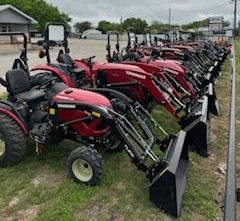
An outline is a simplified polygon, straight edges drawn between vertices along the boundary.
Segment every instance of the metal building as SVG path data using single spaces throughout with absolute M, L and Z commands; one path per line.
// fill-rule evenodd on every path
M 13 32 L 17 31 L 29 34 L 31 26 L 31 25 L 39 23 L 37 21 L 23 12 L 11 5 L 0 5 L 0 32 Z

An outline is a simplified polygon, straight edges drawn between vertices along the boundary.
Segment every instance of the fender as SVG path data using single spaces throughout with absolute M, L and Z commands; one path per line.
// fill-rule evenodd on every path
M 56 76 L 63 82 L 68 86 L 70 87 L 74 87 L 75 86 L 74 83 L 73 83 L 71 78 L 64 73 L 62 72 L 61 71 L 57 65 L 52 66 L 54 65 L 44 64 L 39 64 L 41 65 L 37 65 L 32 68 L 31 71 L 42 71 L 42 70 L 51 72 L 52 74 Z
M 3 113 L 8 116 L 18 124 L 18 125 L 24 133 L 26 135 L 28 135 L 28 131 L 24 123 L 21 119 L 19 115 L 16 110 L 12 107 L 6 102 L 6 103 L 2 101 L 0 101 L 0 112 Z M 16 113 L 13 113 L 14 112 Z

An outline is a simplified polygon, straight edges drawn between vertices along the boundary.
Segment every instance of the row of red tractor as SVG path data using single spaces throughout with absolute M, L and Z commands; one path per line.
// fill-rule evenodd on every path
M 143 42 L 139 43 L 133 28 L 128 29 L 128 44 L 121 48 L 118 33 L 109 33 L 107 47 L 107 62 L 103 63 L 95 60 L 94 56 L 84 59 L 71 59 L 67 38 L 67 33 L 64 25 L 59 23 L 47 23 L 45 31 L 45 38 L 41 43 L 42 49 L 38 56 L 47 58 L 47 63 L 32 67 L 31 71 L 38 71 L 35 75 L 31 75 L 27 62 L 27 39 L 25 35 L 20 33 L 11 33 L 17 35 L 21 34 L 24 38 L 24 48 L 19 58 L 15 59 L 12 69 L 6 72 L 6 80 L 0 78 L 0 83 L 7 89 L 8 95 L 7 100 L 0 101 L 0 166 L 5 167 L 21 160 L 27 148 L 27 139 L 31 139 L 36 143 L 37 152 L 51 144 L 57 144 L 66 138 L 84 144 L 70 152 L 67 161 L 69 175 L 75 182 L 88 185 L 95 185 L 100 182 L 103 172 L 103 161 L 102 156 L 105 151 L 125 151 L 138 169 L 142 170 L 150 181 L 150 200 L 171 216 L 179 216 L 182 203 L 189 166 L 188 150 L 194 150 L 204 157 L 208 157 L 208 140 L 209 118 L 211 114 L 220 115 L 217 99 L 214 88 L 216 79 L 220 76 L 222 64 L 230 50 L 230 45 L 217 45 L 211 41 L 163 43 L 155 37 L 153 43 L 151 33 L 145 33 Z M 168 113 L 174 117 L 179 125 L 180 131 L 176 134 L 170 134 L 159 121 L 155 120 L 150 113 L 158 105 L 162 105 Z M 50 47 L 54 41 L 60 41 L 63 46 L 59 51 L 57 62 L 52 63 L 50 57 Z M 110 41 L 113 34 L 117 41 L 113 49 Z

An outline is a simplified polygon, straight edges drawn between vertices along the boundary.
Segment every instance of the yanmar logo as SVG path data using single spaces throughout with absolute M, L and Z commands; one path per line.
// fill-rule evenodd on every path
M 130 71 L 126 71 L 126 74 L 132 76 L 142 79 L 146 79 L 146 76 L 135 72 Z
M 75 109 L 76 107 L 76 105 L 74 104 L 57 104 L 58 108 L 71 109 Z

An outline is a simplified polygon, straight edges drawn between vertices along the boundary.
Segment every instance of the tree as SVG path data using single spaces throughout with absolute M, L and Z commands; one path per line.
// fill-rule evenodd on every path
M 92 26 L 91 22 L 87 21 L 82 21 L 84 22 L 78 22 L 74 24 L 74 26 L 76 30 L 76 32 L 81 32 L 81 33 L 85 31 L 86 30 L 90 29 Z
M 107 33 L 108 31 L 112 31 L 116 30 L 119 31 L 120 27 L 121 26 L 117 23 L 113 23 L 108 21 L 103 20 L 99 22 L 97 28 L 100 32 L 101 30 L 103 34 Z
M 182 25 L 182 27 L 184 30 L 191 29 L 198 29 L 200 27 L 208 27 L 209 25 L 209 19 L 203 19 L 205 20 L 195 21 L 188 24 Z
M 137 34 L 140 34 L 144 32 L 144 29 L 148 27 L 148 23 L 144 20 L 143 20 L 140 18 L 128 18 L 124 20 L 122 24 L 122 25 L 125 30 L 129 27 L 134 27 L 136 31 Z
M 208 27 L 209 25 L 209 19 L 203 19 L 205 20 L 195 21 L 185 25 L 182 25 L 182 28 L 186 30 L 189 29 L 198 29 L 200 27 Z M 230 23 L 229 21 L 223 21 L 223 27 L 227 27 L 231 24 Z
M 158 31 L 170 29 L 177 28 L 179 27 L 179 25 L 173 24 L 169 26 L 169 24 L 160 22 L 158 21 L 152 21 L 152 23 L 150 27 L 150 29 L 154 32 L 158 32 Z
M 223 27 L 229 27 L 231 23 L 228 21 L 223 21 Z
M 1 6 L 3 4 L 10 4 L 27 14 L 39 22 L 35 27 L 36 28 L 40 31 L 43 31 L 45 26 L 46 22 L 61 22 L 68 26 L 68 23 L 71 22 L 71 17 L 67 14 L 63 12 L 60 12 L 58 8 L 57 7 L 47 3 L 46 1 L 42 0 L 20 0 L 22 1 L 16 0 L 1 0 L 0 2 Z

